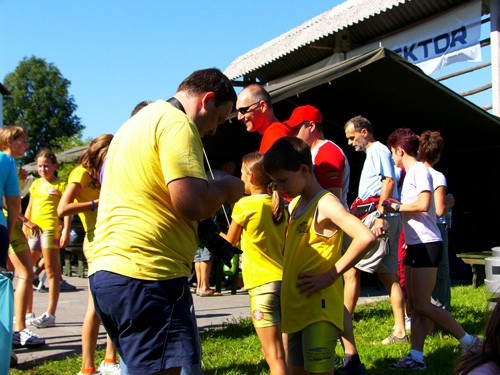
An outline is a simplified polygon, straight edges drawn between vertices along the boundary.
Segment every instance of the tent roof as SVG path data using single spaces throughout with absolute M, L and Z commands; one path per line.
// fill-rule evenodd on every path
M 57 159 L 59 163 L 73 163 L 77 162 L 79 158 L 88 147 L 88 145 L 84 146 L 77 146 L 65 151 L 56 154 Z M 23 168 L 28 172 L 34 172 L 37 170 L 37 166 L 35 162 L 24 165 Z
M 338 52 L 344 53 L 356 48 L 381 39 L 397 30 L 401 30 L 472 0 L 356 0 L 347 0 L 296 27 L 238 57 L 223 71 L 231 80 L 242 78 L 244 82 L 256 81 L 262 83 L 266 83 L 329 57 Z M 488 13 L 488 1 L 483 0 L 483 14 Z

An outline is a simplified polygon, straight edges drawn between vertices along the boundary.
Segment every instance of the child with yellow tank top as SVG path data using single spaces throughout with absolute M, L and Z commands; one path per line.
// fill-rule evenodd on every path
M 58 178 L 56 174 L 58 163 L 56 156 L 52 151 L 43 147 L 37 154 L 35 159 L 37 166 L 37 171 L 40 177 L 34 181 L 30 187 L 30 197 L 25 216 L 41 228 L 42 232 L 40 236 L 30 236 L 29 241 L 30 249 L 32 250 L 34 263 L 38 258 L 41 250 L 45 266 L 45 270 L 49 285 L 49 298 L 47 310 L 40 316 L 30 320 L 30 324 L 40 328 L 55 327 L 55 315 L 60 292 L 60 282 L 62 278 L 59 256 L 59 250 L 69 243 L 70 216 L 64 217 L 64 225 L 62 229 L 56 209 L 66 187 L 66 183 Z M 29 312 L 32 307 L 32 302 L 28 307 Z
M 343 328 L 343 287 L 342 274 L 357 263 L 369 249 L 375 240 L 374 235 L 359 219 L 349 213 L 334 195 L 322 188 L 314 176 L 310 147 L 303 140 L 293 137 L 283 137 L 276 141 L 264 156 L 264 168 L 276 183 L 279 192 L 293 198 L 289 206 L 290 217 L 285 240 L 282 287 L 281 291 L 282 327 L 283 332 L 288 334 L 288 364 L 292 373 L 302 373 L 306 371 L 310 373 L 333 374 L 335 363 L 335 348 L 337 340 Z M 352 242 L 342 256 L 342 242 L 343 232 L 352 238 Z
M 248 196 L 241 198 L 234 206 L 232 212 L 232 222 L 225 238 L 235 246 L 241 240 L 242 258 L 242 271 L 244 284 L 250 296 L 250 305 L 252 320 L 262 346 L 263 353 L 268 364 L 272 375 L 285 375 L 287 371 L 281 332 L 280 294 L 283 265 L 283 248 L 288 215 L 286 210 L 284 201 L 277 191 L 271 189 L 272 181 L 263 168 L 263 154 L 255 152 L 245 155 L 242 161 L 241 178 L 245 184 L 245 192 Z

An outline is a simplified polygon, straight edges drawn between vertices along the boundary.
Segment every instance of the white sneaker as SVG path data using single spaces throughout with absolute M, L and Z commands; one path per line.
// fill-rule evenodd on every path
M 36 317 L 34 313 L 32 311 L 31 313 L 27 313 L 25 317 L 25 324 L 27 325 L 31 325 L 31 321 Z
M 407 331 L 411 331 L 411 317 L 406 316 L 405 319 L 405 328 Z
M 98 371 L 95 371 L 92 373 L 88 375 L 100 375 L 102 374 Z M 83 375 L 83 372 L 81 371 L 76 375 Z
M 470 353 L 479 353 L 482 349 L 483 344 L 485 340 L 477 336 L 473 336 L 473 343 L 469 345 L 465 344 L 460 344 L 460 348 L 461 352 L 462 355 Z
M 104 359 L 100 365 L 98 369 L 98 372 L 102 375 L 120 375 L 120 365 L 119 363 L 115 363 L 109 364 L 111 363 L 105 363 Z
M 38 328 L 43 328 L 54 327 L 55 325 L 55 316 L 52 315 L 47 312 L 44 313 L 44 314 L 37 318 L 32 319 L 30 324 Z
M 13 333 L 13 347 L 37 347 L 45 344 L 45 340 L 39 337 L 27 328 L 21 331 Z

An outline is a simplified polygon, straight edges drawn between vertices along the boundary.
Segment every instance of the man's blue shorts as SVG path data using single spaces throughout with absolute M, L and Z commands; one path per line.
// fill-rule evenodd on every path
M 94 299 L 96 311 L 109 335 L 126 364 L 130 375 L 140 375 L 154 373 L 171 368 L 182 367 L 199 367 L 201 362 L 201 348 L 192 298 L 186 277 L 169 280 L 155 281 L 134 279 L 106 271 L 100 271 L 90 276 L 90 287 Z

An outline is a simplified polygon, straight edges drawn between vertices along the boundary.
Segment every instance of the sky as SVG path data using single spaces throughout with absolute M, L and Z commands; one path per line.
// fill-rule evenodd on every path
M 115 133 L 128 118 L 134 106 L 142 100 L 168 99 L 174 94 L 179 83 L 194 70 L 215 67 L 224 71 L 234 59 L 343 2 L 343 0 L 255 0 L 248 2 L 233 0 L 105 0 L 81 0 L 0 0 L 0 82 L 13 71 L 23 58 L 34 56 L 54 64 L 71 83 L 69 91 L 78 107 L 76 113 L 84 126 L 83 139 L 93 138 L 104 133 Z M 471 89 L 470 83 L 462 78 L 444 82 L 459 92 Z M 484 70 L 469 79 L 474 81 L 473 88 L 492 80 Z M 491 104 L 491 92 L 472 98 L 480 105 Z M 444 69 L 437 72 L 433 77 L 444 75 L 448 72 Z

